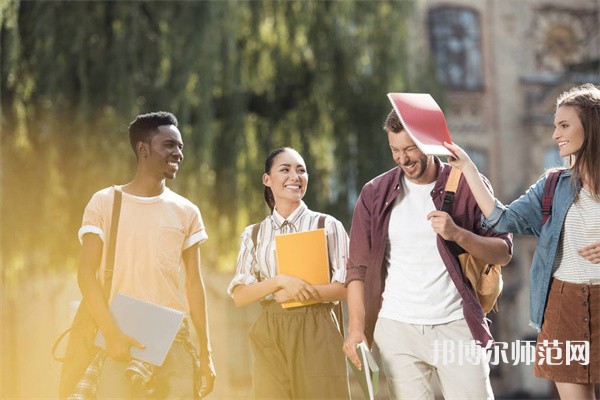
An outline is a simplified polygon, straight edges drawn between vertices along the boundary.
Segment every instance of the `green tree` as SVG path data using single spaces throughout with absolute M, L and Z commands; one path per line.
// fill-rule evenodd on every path
M 124 183 L 135 169 L 126 134 L 128 122 L 138 113 L 162 109 L 176 113 L 185 142 L 185 160 L 178 180 L 168 184 L 200 206 L 211 240 L 202 248 L 205 267 L 226 271 L 234 268 L 241 229 L 266 215 L 261 182 L 264 158 L 274 147 L 293 146 L 305 156 L 311 178 L 306 200 L 311 208 L 336 215 L 349 228 L 354 203 L 362 184 L 391 165 L 381 123 L 390 108 L 385 94 L 390 91 L 420 90 L 408 80 L 407 31 L 412 1 L 168 1 L 36 1 L 0 0 L 0 184 L 1 251 L 3 294 L 8 299 L 10 285 L 38 272 L 76 267 L 78 252 L 76 234 L 86 202 L 95 191 L 114 183 Z M 427 71 L 420 77 L 411 77 L 411 82 L 428 82 Z

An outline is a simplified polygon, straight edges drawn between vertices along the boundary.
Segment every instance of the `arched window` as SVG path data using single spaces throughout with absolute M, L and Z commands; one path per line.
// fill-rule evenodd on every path
M 480 90 L 483 86 L 481 51 L 481 35 L 479 17 L 478 13 L 472 9 L 457 7 L 449 7 L 445 6 L 429 10 L 428 22 L 431 51 L 435 62 L 437 78 L 450 89 L 461 90 Z

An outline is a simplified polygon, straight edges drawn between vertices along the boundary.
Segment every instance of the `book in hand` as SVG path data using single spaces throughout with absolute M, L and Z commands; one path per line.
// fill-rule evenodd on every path
M 329 266 L 327 244 L 325 229 L 312 230 L 294 233 L 275 235 L 276 254 L 278 274 L 284 274 L 297 277 L 312 285 L 320 285 L 329 283 Z M 318 300 L 310 300 L 308 301 L 295 301 L 282 303 L 282 308 L 298 307 L 318 303 Z
M 387 95 L 394 109 L 406 131 L 417 146 L 425 155 L 435 155 L 452 156 L 452 154 L 443 144 L 444 141 L 452 144 L 452 142 L 444 114 L 431 95 L 419 93 L 388 93 Z
M 109 310 L 119 329 L 125 334 L 135 339 L 146 347 L 142 349 L 131 346 L 131 357 L 159 366 L 162 364 L 176 336 L 184 316 L 183 312 L 137 299 L 117 292 L 111 302 Z M 99 329 L 94 344 L 99 347 L 106 348 L 106 342 L 102 333 Z
M 353 363 L 349 361 L 350 367 L 364 394 L 366 399 L 373 400 L 378 391 L 379 375 L 379 368 L 373 356 L 366 343 L 364 341 L 357 344 L 356 349 L 357 353 L 362 365 L 362 370 L 359 370 Z

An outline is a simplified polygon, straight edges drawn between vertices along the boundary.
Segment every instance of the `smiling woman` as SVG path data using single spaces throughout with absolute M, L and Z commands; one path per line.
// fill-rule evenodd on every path
M 227 290 L 238 307 L 259 301 L 263 310 L 249 333 L 254 356 L 253 385 L 256 398 L 312 398 L 349 399 L 349 394 L 345 360 L 342 350 L 343 338 L 333 308 L 335 303 L 346 298 L 346 290 L 343 285 L 345 278 L 345 264 L 348 253 L 348 237 L 341 223 L 331 216 L 311 211 L 302 200 L 307 190 L 308 180 L 307 168 L 303 159 L 296 150 L 286 147 L 275 150 L 267 157 L 263 176 L 264 197 L 272 213 L 260 223 L 246 227 L 242 235 L 235 275 Z M 318 229 L 322 223 L 326 232 L 330 266 L 330 283 L 322 285 L 312 285 L 296 277 L 277 273 L 274 235 Z M 316 304 L 294 308 L 282 308 L 281 302 L 316 300 Z
M 578 116 L 577 109 L 571 106 L 561 106 L 556 110 L 555 119 L 555 130 L 553 136 L 552 136 L 558 145 L 561 158 L 575 154 L 582 147 L 584 139 L 584 130 L 581 121 Z
M 272 212 L 276 203 L 279 212 L 286 218 L 299 206 L 306 192 L 308 181 L 308 175 L 306 166 L 304 161 L 298 152 L 290 148 L 279 148 L 271 153 L 266 162 L 265 172 L 262 179 L 265 187 L 265 199 Z
M 594 385 L 600 382 L 600 322 L 597 317 L 600 313 L 600 203 L 600 89 L 590 83 L 567 90 L 557 98 L 554 123 L 555 127 L 552 137 L 558 147 L 561 157 L 570 157 L 570 167 L 550 172 L 558 175 L 549 220 L 542 220 L 542 199 L 546 191 L 546 182 L 550 180 L 548 173 L 530 187 L 528 191 L 508 206 L 502 204 L 485 188 L 474 165 L 466 153 L 457 145 L 446 145 L 455 155 L 452 165 L 462 170 L 485 217 L 484 224 L 499 232 L 509 232 L 532 235 L 539 238 L 531 268 L 530 295 L 530 324 L 538 330 L 538 355 L 547 350 L 547 343 L 560 343 L 555 350 L 564 355 L 568 354 L 574 342 L 585 343 L 589 348 L 589 365 L 573 363 L 566 359 L 546 363 L 543 358 L 534 364 L 534 376 L 555 381 L 561 398 L 595 399 Z

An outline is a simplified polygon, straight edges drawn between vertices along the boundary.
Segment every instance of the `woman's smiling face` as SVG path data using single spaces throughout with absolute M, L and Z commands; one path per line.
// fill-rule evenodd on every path
M 271 188 L 276 205 L 285 202 L 292 204 L 299 204 L 306 192 L 308 181 L 308 175 L 304 160 L 297 152 L 291 149 L 287 149 L 276 156 L 274 160 L 270 172 L 263 175 L 263 184 Z
M 581 148 L 585 139 L 584 129 L 575 107 L 569 106 L 562 106 L 557 109 L 554 120 L 555 129 L 552 138 L 558 145 L 561 158 L 576 154 Z

